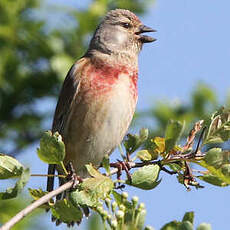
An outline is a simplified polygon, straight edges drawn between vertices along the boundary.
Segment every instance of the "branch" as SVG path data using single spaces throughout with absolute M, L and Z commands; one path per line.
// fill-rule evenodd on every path
M 32 174 L 29 176 L 34 177 L 55 177 L 62 178 L 66 178 L 66 175 L 62 175 L 48 174 Z
M 206 154 L 199 151 L 195 152 L 190 152 L 186 154 L 184 154 L 181 152 L 180 152 L 176 155 L 171 155 L 166 159 L 159 160 L 155 161 L 137 162 L 125 162 L 125 163 L 130 169 L 134 168 L 138 168 L 149 165 L 160 164 L 165 164 L 172 163 L 178 161 L 194 161 L 203 159 Z M 110 163 L 110 167 L 114 167 L 114 169 L 110 171 L 111 172 L 105 174 L 106 176 L 110 176 L 115 174 L 118 173 L 119 169 L 118 170 L 117 164 L 119 164 L 119 162 L 115 162 L 117 163 Z M 166 172 L 170 174 L 172 173 L 170 171 L 170 173 L 162 166 L 161 165 L 161 169 Z M 121 170 L 124 170 L 123 166 L 122 168 L 121 166 Z
M 8 230 L 13 227 L 13 226 L 27 215 L 40 206 L 46 203 L 53 197 L 71 188 L 74 184 L 74 179 L 64 184 L 55 190 L 52 191 L 47 194 L 39 199 L 35 201 L 28 206 L 17 214 L 0 228 L 0 230 Z

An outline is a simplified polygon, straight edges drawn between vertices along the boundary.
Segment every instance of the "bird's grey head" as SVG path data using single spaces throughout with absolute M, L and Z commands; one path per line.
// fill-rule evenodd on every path
M 128 10 L 118 9 L 109 11 L 97 28 L 90 43 L 90 46 L 88 52 L 95 50 L 99 51 L 106 54 L 110 54 L 129 55 L 133 55 L 137 56 L 140 51 L 142 47 L 143 43 L 152 42 L 157 40 L 149 36 L 141 34 L 147 32 L 152 32 L 156 31 L 150 28 L 142 24 L 142 23 L 136 15 Z

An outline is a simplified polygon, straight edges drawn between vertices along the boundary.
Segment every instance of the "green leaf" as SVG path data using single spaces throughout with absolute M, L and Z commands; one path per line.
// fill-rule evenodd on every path
M 65 146 L 63 141 L 61 135 L 56 132 L 53 134 L 52 135 L 51 131 L 46 131 L 43 135 L 40 141 L 40 148 L 37 149 L 37 152 L 40 159 L 46 163 L 53 164 L 59 164 L 64 160 L 65 156 Z
M 165 152 L 165 138 L 160 137 L 156 137 L 152 139 L 151 138 L 151 142 L 153 142 L 155 146 L 154 151 L 155 151 L 159 154 Z
M 181 225 L 181 222 L 175 221 L 171 221 L 173 222 L 168 223 L 161 228 L 160 230 L 178 230 L 180 225 Z
M 139 139 L 142 143 L 147 140 L 149 132 L 148 133 L 148 129 L 144 128 L 142 128 L 139 132 Z
M 184 216 L 182 221 L 184 222 L 185 221 L 189 221 L 192 225 L 194 222 L 194 212 L 186 212 Z
M 146 230 L 153 230 L 155 229 L 151 226 L 147 226 L 143 229 Z
M 107 177 L 106 177 L 103 175 L 97 170 L 91 165 L 93 164 L 88 164 L 84 166 L 88 169 L 87 170 L 92 177 L 97 178 L 109 178 Z
M 230 140 L 230 109 L 226 109 L 222 108 L 221 109 L 214 113 L 209 120 L 209 121 L 205 122 L 209 124 L 208 129 L 208 130 L 203 141 L 203 144 L 216 143 L 221 143 L 227 141 L 229 138 Z
M 140 160 L 145 161 L 150 161 L 152 159 L 152 155 L 150 154 L 148 150 L 140 150 L 142 151 L 138 151 L 136 155 Z
M 229 177 L 230 175 L 230 164 L 225 164 L 221 166 L 221 171 L 224 175 Z
M 109 193 L 110 193 L 114 186 L 113 181 L 108 177 L 102 175 L 99 177 L 91 178 L 87 178 L 82 184 L 81 186 L 83 190 L 86 190 L 93 198 L 94 196 L 98 199 L 105 199 Z
M 39 199 L 45 195 L 49 193 L 46 191 L 41 190 L 43 189 L 34 189 L 28 188 L 28 190 L 30 194 L 33 198 L 34 200 L 38 200 Z M 52 204 L 53 205 L 54 204 L 54 200 L 52 198 L 48 203 L 44 204 L 41 206 L 39 207 L 42 208 L 46 208 L 44 209 L 50 208 L 50 205 L 48 204 Z
M 178 230 L 193 230 L 193 224 L 189 221 L 183 221 L 179 227 Z
M 13 188 L 8 188 L 5 192 L 1 192 L 0 195 L 0 200 L 10 199 L 13 198 L 17 197 L 17 196 L 22 190 L 28 181 L 30 176 L 30 172 L 28 167 L 27 169 L 24 169 L 20 177 Z
M 37 200 L 43 196 L 49 193 L 46 191 L 41 190 L 43 189 L 34 189 L 28 188 L 28 190 L 30 194 L 33 198 L 35 200 Z
M 166 152 L 168 152 L 173 149 L 176 144 L 176 143 L 179 139 L 183 131 L 185 123 L 183 121 L 183 125 L 181 122 L 177 121 L 170 120 L 166 128 L 165 139 L 165 148 Z
M 228 185 L 228 184 L 218 177 L 218 176 L 210 174 L 205 174 L 207 175 L 199 176 L 198 177 L 199 179 L 204 181 L 210 184 L 217 186 L 224 187 Z
M 139 135 L 135 134 L 136 135 L 129 134 L 128 133 L 127 138 L 124 142 L 124 145 L 126 149 L 126 151 L 130 154 L 134 152 L 136 150 L 147 140 L 148 136 L 148 129 L 146 129 L 142 128 L 139 132 Z
M 193 230 L 194 214 L 194 212 L 186 212 L 183 218 L 182 222 L 174 221 L 171 222 L 165 225 L 160 229 L 163 230 Z
M 210 224 L 205 223 L 201 223 L 197 228 L 197 230 L 211 230 L 212 229 Z
M 108 195 L 110 193 L 114 186 L 113 181 L 108 177 L 103 175 L 98 171 L 91 166 L 93 165 L 86 165 L 88 171 L 93 178 L 89 178 L 85 179 L 75 191 L 71 192 L 70 197 L 71 201 L 75 204 L 86 205 L 92 207 L 96 207 L 100 202 L 100 200 L 104 200 Z
M 68 224 L 69 223 L 73 222 L 71 221 L 77 222 L 81 221 L 81 220 L 83 216 L 82 212 L 79 207 L 74 205 L 69 201 L 65 199 L 63 200 L 61 200 L 57 201 L 53 207 L 51 207 L 52 215 L 63 222 Z
M 110 171 L 110 165 L 109 156 L 107 155 L 103 158 L 102 163 L 103 168 L 105 168 L 106 172 L 109 173 Z
M 218 148 L 211 148 L 207 153 L 204 159 L 205 160 L 200 161 L 198 164 L 205 168 L 209 171 L 207 174 L 200 176 L 199 175 L 199 179 L 203 180 L 211 184 L 218 186 L 225 186 L 230 185 L 230 167 L 229 152 L 227 151 L 222 151 L 222 149 Z
M 216 168 L 220 167 L 223 162 L 223 158 L 222 149 L 220 148 L 213 148 L 209 150 L 206 154 L 204 160 L 208 165 L 213 166 Z
M 207 174 L 200 176 L 198 178 L 204 181 L 217 186 L 226 186 L 230 184 L 230 169 L 229 152 L 227 151 L 222 151 L 222 149 L 218 148 L 211 148 L 207 153 L 204 159 L 205 160 L 200 161 L 198 164 L 205 168 L 209 171 Z
M 0 153 L 0 179 L 5 179 L 17 177 L 21 175 L 23 171 L 23 165 L 18 161 L 14 158 L 10 156 L 5 155 Z
M 160 229 L 162 230 L 193 230 L 193 224 L 189 221 L 177 222 L 179 221 L 173 221 L 165 225 Z
M 160 168 L 158 165 L 150 165 L 142 167 L 135 171 L 134 172 L 131 176 L 132 181 L 131 185 L 130 183 L 127 179 L 126 184 L 143 189 L 148 190 L 155 188 L 160 182 L 162 180 L 157 181 L 159 176 Z
M 175 163 L 171 163 L 167 165 L 175 172 L 180 172 L 182 170 L 182 166 L 179 164 Z
M 219 169 L 216 168 L 207 164 L 205 161 L 201 161 L 198 164 L 207 169 L 210 173 L 211 174 L 201 176 L 198 178 L 205 180 L 205 181 L 214 185 L 223 186 L 230 185 L 230 176 L 227 176 L 222 173 L 221 168 Z
M 71 192 L 69 197 L 71 202 L 75 205 L 86 205 L 90 207 L 96 207 L 101 204 L 100 201 L 97 197 L 93 196 L 93 197 L 89 194 L 91 193 L 85 192 L 87 191 L 76 189 L 78 190 L 76 190 L 72 192 Z

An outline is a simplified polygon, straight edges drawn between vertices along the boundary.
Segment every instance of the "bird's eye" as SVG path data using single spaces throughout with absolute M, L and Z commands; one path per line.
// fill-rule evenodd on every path
M 131 24 L 129 23 L 122 23 L 122 26 L 125 28 L 130 28 L 131 26 Z

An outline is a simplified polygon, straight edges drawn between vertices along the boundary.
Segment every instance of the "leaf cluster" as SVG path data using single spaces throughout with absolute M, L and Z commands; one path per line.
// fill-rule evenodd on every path
M 230 184 L 230 165 L 229 150 L 224 150 L 214 145 L 210 147 L 210 142 L 211 144 L 228 141 L 230 136 L 230 110 L 222 108 L 206 120 L 197 122 L 189 134 L 185 146 L 179 144 L 184 130 L 185 124 L 181 122 L 170 120 L 166 128 L 164 137 L 155 137 L 151 139 L 152 145 L 149 149 L 142 149 L 148 139 L 148 129 L 141 129 L 139 133 L 134 135 L 129 134 L 124 143 L 126 154 L 131 155 L 130 162 L 125 163 L 134 170 L 126 180 L 113 180 L 109 177 L 111 170 L 110 163 L 107 155 L 103 161 L 103 165 L 107 171 L 106 175 L 102 174 L 91 165 L 85 165 L 88 172 L 91 177 L 85 179 L 74 188 L 62 195 L 63 200 L 51 200 L 42 207 L 51 209 L 53 217 L 57 223 L 63 222 L 70 226 L 74 223 L 80 224 L 83 217 L 88 215 L 90 209 L 96 212 L 100 215 L 105 228 L 116 229 L 136 229 L 143 229 L 146 211 L 143 204 L 137 204 L 138 199 L 134 196 L 129 202 L 127 193 L 118 193 L 116 190 L 122 183 L 131 186 L 146 190 L 153 189 L 160 184 L 159 175 L 161 171 L 177 175 L 178 181 L 187 187 L 194 186 L 197 188 L 202 188 L 196 180 L 197 178 L 211 184 L 221 186 L 226 186 Z M 63 161 L 65 158 L 65 147 L 61 136 L 57 133 L 52 134 L 49 130 L 42 135 L 38 151 L 38 155 L 41 160 L 49 164 L 57 164 L 63 175 L 59 175 L 67 180 L 71 174 L 65 167 Z M 25 185 L 29 178 L 29 170 L 24 167 L 14 158 L 1 154 L 0 157 L 0 179 L 19 178 L 14 187 L 0 194 L 0 199 L 9 199 L 17 196 Z M 192 219 L 191 214 L 186 214 L 182 222 L 172 222 L 164 226 L 162 229 L 193 229 L 192 222 L 186 219 Z M 39 189 L 28 189 L 34 201 L 44 196 L 46 192 Z M 197 175 L 194 174 L 188 163 L 192 162 L 204 167 L 206 171 L 202 171 Z M 204 129 L 198 142 L 198 146 L 194 147 L 196 134 L 201 130 L 203 124 L 205 124 L 207 132 L 204 136 Z M 209 147 L 208 151 L 202 151 L 208 148 Z
M 168 223 L 161 228 L 161 230 L 194 230 L 194 212 L 186 212 L 184 216 L 182 220 L 183 221 L 173 221 Z M 195 229 L 198 230 L 211 230 L 211 225 L 206 223 L 202 223 Z

